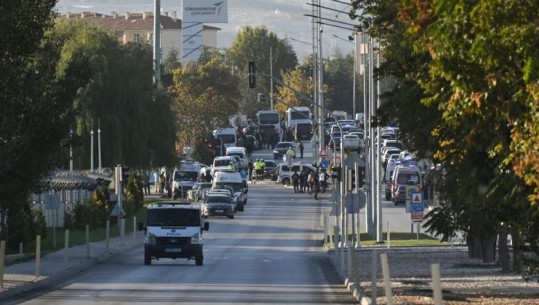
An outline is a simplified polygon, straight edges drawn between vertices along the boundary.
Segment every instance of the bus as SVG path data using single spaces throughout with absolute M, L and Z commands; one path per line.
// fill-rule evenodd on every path
M 262 110 L 257 112 L 256 119 L 258 125 L 261 132 L 270 132 L 272 127 L 276 134 L 280 135 L 281 123 L 281 119 L 278 111 L 274 110 Z
M 312 122 L 311 117 L 311 111 L 308 107 L 302 106 L 296 106 L 298 107 L 288 108 L 286 112 L 287 122 L 287 126 L 291 128 L 295 128 L 293 127 L 298 123 L 310 123 Z

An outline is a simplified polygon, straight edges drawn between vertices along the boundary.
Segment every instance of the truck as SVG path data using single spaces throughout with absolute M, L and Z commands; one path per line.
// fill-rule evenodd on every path
M 308 107 L 302 106 L 299 106 L 295 107 L 286 109 L 287 127 L 292 128 L 294 128 L 297 123 L 312 123 L 311 116 L 311 111 Z
M 196 161 L 191 159 L 181 159 L 178 166 L 174 169 L 172 177 L 173 193 L 173 199 L 174 199 L 186 196 L 188 191 L 192 188 L 194 184 L 200 180 L 202 165 Z
M 144 231 L 144 265 L 151 265 L 152 259 L 169 258 L 173 259 L 180 258 L 194 259 L 197 266 L 203 265 L 203 231 L 209 231 L 209 223 L 204 221 L 201 214 L 200 206 L 173 201 L 162 201 L 147 206 L 146 225 L 139 221 L 138 228 L 140 231 Z
M 256 115 L 256 122 L 258 126 L 260 132 L 269 133 L 273 131 L 278 135 L 280 134 L 281 130 L 281 120 L 279 112 L 275 110 L 259 110 Z

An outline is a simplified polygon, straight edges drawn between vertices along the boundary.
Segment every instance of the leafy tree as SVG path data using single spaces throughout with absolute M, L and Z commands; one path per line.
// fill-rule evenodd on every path
M 352 114 L 353 110 L 353 89 L 354 66 L 354 61 L 353 54 L 344 55 L 338 52 L 335 57 L 327 60 L 324 64 L 324 82 L 328 88 L 324 95 L 324 102 L 330 110 L 342 110 Z M 363 91 L 360 87 L 360 80 L 357 75 L 356 78 L 356 110 L 358 113 L 363 107 Z
M 199 63 L 190 62 L 174 71 L 174 83 L 170 90 L 173 101 L 173 109 L 178 114 L 176 123 L 179 127 L 178 136 L 179 141 L 178 154 L 181 154 L 182 147 L 195 147 L 196 141 L 201 141 L 203 136 L 212 133 L 214 128 L 228 126 L 228 117 L 238 111 L 237 101 L 240 97 L 237 84 L 240 82 L 237 76 L 231 75 L 230 69 L 215 57 L 208 61 Z
M 52 39 L 62 45 L 60 64 L 67 60 L 70 65 L 65 65 L 65 73 L 73 78 L 78 78 L 82 72 L 89 81 L 79 88 L 75 104 L 77 114 L 77 123 L 75 127 L 75 138 L 80 147 L 76 152 L 76 168 L 88 168 L 90 161 L 90 132 L 100 126 L 103 151 L 102 157 L 104 167 L 112 167 L 119 163 L 133 167 L 144 167 L 150 164 L 167 165 L 174 159 L 174 151 L 175 127 L 167 96 L 152 87 L 152 52 L 149 44 L 139 43 L 129 43 L 121 46 L 116 37 L 111 33 L 106 32 L 96 25 L 78 20 L 58 19 L 55 29 L 51 34 Z
M 261 73 L 270 74 L 270 49 L 272 56 L 271 62 L 274 78 L 283 79 L 282 74 L 295 68 L 298 63 L 297 57 L 291 45 L 284 39 L 280 39 L 273 33 L 268 31 L 267 27 L 256 27 L 244 26 L 238 33 L 234 41 L 227 52 L 227 60 L 230 60 L 233 65 L 238 68 L 238 72 L 241 77 L 242 81 L 238 82 L 240 90 L 242 96 L 238 103 L 240 109 L 249 117 L 254 117 L 257 111 L 263 109 L 269 109 L 268 102 L 258 105 L 256 103 L 258 93 L 262 93 L 269 97 L 270 93 L 270 81 L 269 77 L 257 76 L 257 89 L 249 89 L 247 81 L 248 67 L 248 61 L 255 61 L 257 73 Z M 274 92 L 277 92 L 277 85 L 274 81 Z
M 3 103 L 0 112 L 0 236 L 6 239 L 6 215 L 27 208 L 26 197 L 33 185 L 51 168 L 58 166 L 58 160 L 62 160 L 62 141 L 66 138 L 73 121 L 71 107 L 78 79 L 74 80 L 65 77 L 56 66 L 58 60 L 56 49 L 42 43 L 43 35 L 51 25 L 53 9 L 56 1 L 24 1 L 7 0 L 0 3 L 0 16 L 2 24 L 0 31 L 0 70 L 0 99 Z
M 312 97 L 312 92 L 313 82 L 312 78 L 307 76 L 298 66 L 296 69 L 283 73 L 283 82 L 292 88 L 292 89 L 285 86 L 279 86 L 276 96 L 278 100 L 275 104 L 275 109 L 279 111 L 283 116 L 289 107 L 290 106 L 306 106 L 312 108 L 311 104 L 296 93 L 300 93 L 308 97 Z M 283 101 L 286 103 L 279 102 L 279 100 Z
M 420 130 L 408 130 L 411 139 L 427 152 L 431 152 L 447 171 L 444 196 L 447 202 L 431 215 L 434 225 L 437 215 L 454 215 L 451 226 L 467 231 L 470 240 L 488 241 L 497 230 L 506 232 L 500 222 L 508 223 L 518 250 L 521 233 L 530 245 L 537 245 L 537 228 L 529 230 L 529 223 L 536 223 L 537 213 L 532 213 L 535 196 L 525 185 L 535 186 L 534 158 L 530 148 L 536 143 L 534 117 L 538 83 L 536 64 L 538 56 L 537 27 L 534 20 L 539 10 L 537 1 L 439 1 L 435 3 L 408 0 L 397 3 L 390 1 L 374 1 L 353 1 L 354 11 L 362 11 L 369 17 L 359 17 L 361 25 L 381 40 L 386 61 L 381 73 L 394 73 L 398 78 L 397 89 L 411 99 L 404 99 L 396 113 L 400 123 L 410 126 L 414 123 L 428 130 L 426 142 Z M 410 121 L 405 109 L 414 109 L 414 119 L 427 124 Z M 397 91 L 392 91 L 390 98 L 399 96 Z M 522 200 L 531 193 L 529 201 Z M 435 230 L 444 230 L 440 224 Z

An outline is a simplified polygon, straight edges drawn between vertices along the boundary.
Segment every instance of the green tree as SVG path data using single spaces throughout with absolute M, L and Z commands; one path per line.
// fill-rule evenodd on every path
M 286 104 L 279 102 L 275 103 L 275 109 L 280 112 L 281 115 L 284 115 L 289 106 L 306 106 L 312 108 L 312 105 L 299 95 L 296 93 L 300 93 L 308 97 L 312 96 L 312 88 L 313 84 L 312 78 L 304 74 L 304 71 L 298 67 L 296 69 L 283 73 L 283 82 L 292 88 L 293 90 L 284 86 L 279 86 L 276 96 L 279 100 L 283 100 Z
M 65 66 L 65 74 L 77 79 L 82 72 L 89 81 L 79 88 L 74 107 L 77 113 L 77 122 L 74 127 L 76 143 L 79 144 L 76 150 L 75 167 L 80 168 L 89 168 L 91 145 L 90 139 L 92 130 L 96 133 L 98 125 L 101 132 L 101 139 L 103 150 L 102 158 L 103 166 L 112 167 L 119 163 L 132 167 L 145 167 L 151 164 L 158 165 L 168 165 L 174 158 L 174 146 L 176 129 L 167 96 L 162 92 L 154 90 L 152 83 L 152 71 L 151 48 L 148 44 L 138 43 L 119 44 L 115 35 L 103 31 L 99 26 L 86 22 L 62 19 L 58 19 L 56 27 L 51 34 L 52 40 L 62 44 L 60 59 L 60 65 Z
M 254 117 L 257 111 L 263 109 L 269 109 L 269 102 L 262 103 L 260 106 L 256 104 L 258 93 L 262 93 L 269 97 L 270 93 L 270 79 L 267 77 L 257 76 L 257 89 L 249 89 L 247 81 L 248 67 L 248 61 L 254 61 L 256 65 L 256 69 L 258 73 L 270 74 L 270 51 L 271 53 L 271 63 L 274 77 L 283 80 L 282 73 L 287 72 L 295 68 L 298 63 L 297 57 L 292 47 L 287 40 L 278 38 L 275 33 L 270 32 L 266 27 L 256 27 L 244 26 L 238 33 L 234 41 L 227 52 L 227 59 L 238 69 L 237 73 L 241 76 L 242 81 L 238 83 L 242 96 L 238 103 L 240 109 L 249 117 Z M 277 85 L 274 81 L 274 92 L 277 91 Z
M 2 104 L 0 114 L 0 237 L 5 238 L 9 233 L 6 228 L 6 217 L 9 211 L 14 214 L 28 206 L 26 198 L 30 190 L 39 179 L 62 160 L 62 141 L 67 137 L 74 118 L 71 105 L 79 79 L 75 80 L 67 78 L 59 70 L 57 66 L 58 58 L 56 49 L 42 43 L 43 36 L 52 23 L 53 7 L 57 1 L 23 1 L 7 0 L 0 3 L 0 16 L 2 24 L 0 31 L 0 70 L 0 98 Z
M 190 62 L 174 71 L 174 84 L 170 89 L 170 93 L 173 99 L 173 109 L 177 114 L 176 123 L 179 128 L 177 136 L 179 140 L 178 153 L 180 155 L 183 147 L 195 147 L 197 141 L 202 141 L 205 135 L 212 133 L 214 128 L 228 126 L 228 117 L 238 111 L 237 101 L 240 97 L 237 85 L 240 81 L 238 77 L 231 74 L 230 69 L 216 57 L 208 61 L 198 63 Z

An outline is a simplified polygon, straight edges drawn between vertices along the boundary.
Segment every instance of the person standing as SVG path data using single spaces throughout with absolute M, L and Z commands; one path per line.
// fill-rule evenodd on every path
M 304 146 L 302 142 L 300 140 L 299 142 L 300 158 L 303 158 L 304 150 Z
M 299 185 L 300 179 L 298 174 L 296 170 L 292 176 L 292 180 L 295 194 L 299 192 Z
M 318 174 L 316 173 L 314 173 L 314 190 L 313 190 L 315 194 L 314 195 L 314 199 L 316 200 L 318 199 L 318 195 L 320 191 L 320 178 Z
M 304 170 L 302 170 L 299 175 L 300 182 L 299 180 L 300 186 L 300 192 L 303 193 L 305 191 L 306 187 L 306 183 L 307 179 L 306 174 Z
M 148 172 L 145 172 L 144 175 L 144 188 L 146 195 L 150 195 L 150 176 Z
M 159 192 L 162 193 L 164 192 L 165 186 L 166 181 L 165 172 L 162 172 L 160 175 L 159 179 L 160 187 Z
M 254 164 L 253 166 L 253 162 L 251 158 L 249 158 L 248 167 L 248 180 L 251 181 L 252 181 L 253 170 Z
M 324 193 L 326 189 L 326 179 L 327 175 L 325 171 L 325 170 L 320 169 L 319 179 L 321 192 Z

